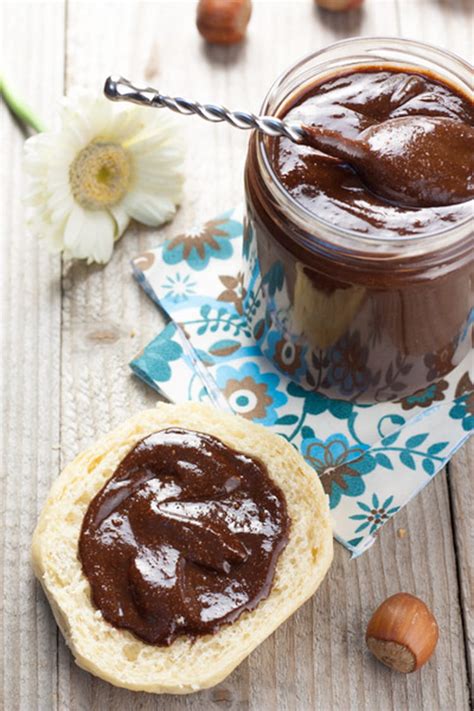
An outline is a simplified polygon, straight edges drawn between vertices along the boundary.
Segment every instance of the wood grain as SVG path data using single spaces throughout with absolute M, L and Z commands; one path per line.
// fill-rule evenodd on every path
M 472 63 L 474 58 L 474 42 L 473 5 L 471 0 L 414 0 L 397 0 L 397 5 L 399 20 L 399 31 L 402 36 L 419 40 L 437 45 L 461 56 Z
M 474 541 L 474 529 L 473 525 L 474 513 L 474 496 L 472 484 L 472 475 L 474 471 L 474 437 L 458 452 L 449 464 L 449 477 L 448 482 L 451 498 L 453 519 L 455 519 L 454 536 L 460 592 L 460 601 L 462 612 L 468 672 L 471 682 L 474 665 L 474 570 L 473 563 Z
M 2 292 L 3 318 L 6 326 L 3 446 L 5 454 L 1 537 L 3 556 L 3 694 L 5 710 L 102 711 L 106 709 L 180 710 L 237 709 L 252 711 L 340 711 L 469 708 L 465 643 L 472 643 L 472 536 L 468 526 L 473 504 L 468 482 L 469 460 L 463 451 L 451 463 L 450 493 L 443 473 L 385 527 L 374 547 L 355 562 L 337 545 L 334 564 L 319 593 L 244 662 L 224 683 L 212 690 L 185 697 L 156 697 L 119 690 L 78 669 L 59 635 L 28 566 L 29 540 L 39 504 L 44 500 L 49 482 L 77 452 L 131 413 L 154 403 L 156 396 L 129 374 L 127 362 L 160 329 L 160 315 L 130 276 L 129 259 L 138 252 L 196 222 L 231 207 L 242 198 L 242 175 L 247 137 L 245 133 L 182 118 L 182 128 L 191 147 L 187 157 L 185 201 L 173 224 L 157 231 L 133 226 L 116 248 L 112 261 L 104 269 L 75 264 L 61 267 L 24 236 L 21 206 L 21 136 L 4 111 L 1 125 L 7 129 L 7 153 L 2 176 L 7 192 L 5 259 Z M 158 85 L 162 90 L 257 111 L 271 82 L 290 62 L 337 39 L 359 34 L 416 36 L 469 54 L 469 3 L 462 0 L 369 0 L 362 11 L 336 15 L 319 10 L 311 0 L 256 0 L 247 42 L 236 48 L 208 48 L 194 28 L 194 2 L 183 1 L 98 3 L 70 0 L 66 8 L 58 2 L 9 3 L 10 24 L 3 44 L 15 78 L 33 104 L 45 109 L 62 93 L 63 67 L 67 88 L 80 84 L 100 89 L 106 76 L 113 71 Z M 386 595 L 402 589 L 419 595 L 434 609 L 442 632 L 435 659 L 417 675 L 395 676 L 368 656 L 363 639 L 369 614 Z M 406 537 L 397 536 L 398 529 L 406 529 Z
M 17 709 L 54 708 L 57 676 L 57 632 L 48 606 L 33 579 L 29 563 L 30 540 L 39 509 L 59 468 L 60 314 L 60 258 L 52 258 L 25 232 L 22 200 L 23 190 L 22 157 L 24 137 L 1 103 L 2 148 L 1 175 L 2 197 L 1 289 L 2 327 L 2 464 L 0 541 L 2 618 L 0 633 L 2 659 L 0 677 L 5 709 L 13 711 Z M 27 97 L 46 121 L 50 120 L 54 102 L 63 92 L 64 34 L 64 9 L 61 3 L 29 4 L 5 3 L 2 7 L 3 15 L 1 44 L 7 60 L 2 67 L 11 83 Z M 32 67 L 42 67 L 41 86 Z

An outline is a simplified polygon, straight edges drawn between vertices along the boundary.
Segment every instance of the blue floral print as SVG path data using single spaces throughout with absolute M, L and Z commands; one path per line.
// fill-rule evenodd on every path
M 420 407 L 424 408 L 428 407 L 437 401 L 442 401 L 445 397 L 444 392 L 448 387 L 448 382 L 445 380 L 439 380 L 439 381 L 432 383 L 425 388 L 419 390 L 407 397 L 403 398 L 400 402 L 402 409 L 407 410 L 411 409 L 415 407 Z
M 301 447 L 302 453 L 307 462 L 319 473 L 324 489 L 329 496 L 331 509 L 336 508 L 343 496 L 357 497 L 365 491 L 365 484 L 362 477 L 371 472 L 377 464 L 374 459 L 367 451 L 369 446 L 358 444 L 352 446 L 343 434 L 332 434 L 325 441 L 314 437 L 304 438 Z
M 241 224 L 225 216 L 209 221 L 196 228 L 165 242 L 163 248 L 163 260 L 168 264 L 177 264 L 184 261 L 194 270 L 201 271 L 207 267 L 211 259 L 226 260 L 233 256 L 233 246 L 231 240 L 235 239 L 241 232 Z
M 450 416 L 456 420 L 461 420 L 463 429 L 467 432 L 472 432 L 474 429 L 474 394 L 466 394 L 457 399 L 454 406 L 450 409 Z
M 176 324 L 169 324 L 144 350 L 131 364 L 132 368 L 142 377 L 142 373 L 146 372 L 149 380 L 161 383 L 171 380 L 171 370 L 170 363 L 181 358 L 183 351 L 181 345 L 173 339 L 177 331 Z
M 428 358 L 426 363 L 431 381 L 428 387 L 402 399 L 399 381 L 410 366 L 401 356 L 380 378 L 380 391 L 400 400 L 373 405 L 356 403 L 357 396 L 367 387 L 366 342 L 357 331 L 340 339 L 329 352 L 311 354 L 283 336 L 287 316 L 280 293 L 286 288 L 281 264 L 277 261 L 264 279 L 260 276 L 252 225 L 247 225 L 247 241 L 242 245 L 242 221 L 238 210 L 172 240 L 134 260 L 135 273 L 142 287 L 180 324 L 170 323 L 131 365 L 139 376 L 171 400 L 201 400 L 225 409 L 228 405 L 239 415 L 268 426 L 302 452 L 307 462 L 317 471 L 330 502 L 337 538 L 357 554 L 367 549 L 381 525 L 431 479 L 474 428 L 474 387 L 466 371 L 446 373 L 457 356 L 451 347 Z M 327 379 L 345 396 L 354 397 L 354 402 L 328 398 L 323 393 Z M 311 365 L 312 381 L 302 370 L 302 360 Z M 266 310 L 264 296 L 275 306 Z
M 301 346 L 292 342 L 291 340 L 282 336 L 276 331 L 272 331 L 268 334 L 267 345 L 264 351 L 266 356 L 277 365 L 278 369 L 286 375 L 295 378 L 302 376 L 305 371 L 305 349 Z
M 178 271 L 174 276 L 168 275 L 164 281 L 163 285 L 163 289 L 166 299 L 172 300 L 175 304 L 183 302 L 188 300 L 190 296 L 196 293 L 196 282 L 192 280 L 191 276 L 188 274 L 183 275 Z
M 364 390 L 368 385 L 370 378 L 370 373 L 367 367 L 368 353 L 368 346 L 362 345 L 359 332 L 356 331 L 352 334 L 347 334 L 334 346 L 330 349 L 329 356 L 330 366 L 326 378 L 329 384 L 339 385 L 339 392 L 344 395 L 353 395 Z
M 374 534 L 380 526 L 384 524 L 391 516 L 399 510 L 399 506 L 391 506 L 394 498 L 393 495 L 384 500 L 380 506 L 378 495 L 373 494 L 370 506 L 362 501 L 358 501 L 357 505 L 364 513 L 349 516 L 351 519 L 357 521 L 363 521 L 355 530 L 355 534 L 367 529 L 369 534 Z
M 474 429 L 474 385 L 471 380 L 469 373 L 465 373 L 459 381 L 455 391 L 456 399 L 454 405 L 450 411 L 450 416 L 455 420 L 461 420 L 463 429 L 467 432 L 472 432 Z
M 277 409 L 287 402 L 287 396 L 278 389 L 279 379 L 275 373 L 263 373 L 255 362 L 246 362 L 238 370 L 228 366 L 222 366 L 217 369 L 216 378 L 218 386 L 222 391 L 234 412 L 262 424 L 271 425 L 277 421 Z

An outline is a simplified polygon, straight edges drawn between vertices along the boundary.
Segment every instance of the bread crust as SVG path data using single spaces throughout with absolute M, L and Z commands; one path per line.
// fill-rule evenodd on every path
M 221 681 L 254 649 L 315 592 L 327 572 L 333 556 L 332 532 L 327 498 L 315 473 L 287 441 L 261 426 L 197 403 L 174 405 L 159 403 L 156 408 L 139 413 L 102 438 L 68 465 L 54 483 L 39 519 L 32 541 L 32 562 L 34 571 L 46 594 L 57 622 L 79 666 L 112 684 L 132 690 L 159 693 L 185 694 L 213 686 Z M 203 636 L 193 642 L 184 637 L 176 639 L 169 647 L 158 647 L 144 643 L 127 631 L 117 629 L 105 621 L 90 601 L 90 589 L 77 555 L 77 546 L 83 517 L 90 501 L 112 475 L 119 463 L 136 443 L 149 434 L 170 426 L 180 426 L 214 435 L 230 447 L 263 461 L 271 477 L 284 492 L 291 523 L 289 542 L 278 560 L 271 594 L 255 610 L 243 613 L 234 623 L 222 627 L 216 634 Z

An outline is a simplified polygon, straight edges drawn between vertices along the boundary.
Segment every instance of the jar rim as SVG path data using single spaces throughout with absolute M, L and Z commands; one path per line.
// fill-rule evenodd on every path
M 428 242 L 430 253 L 442 247 L 453 246 L 466 237 L 466 229 L 472 225 L 473 215 L 469 216 L 458 223 L 422 234 L 417 234 L 404 237 L 395 237 L 384 234 L 367 234 L 354 230 L 334 225 L 323 218 L 317 216 L 290 194 L 279 180 L 268 155 L 265 136 L 258 134 L 256 142 L 258 160 L 267 172 L 271 179 L 269 186 L 275 197 L 285 200 L 295 217 L 300 219 L 307 229 L 308 221 L 319 230 L 328 233 L 331 242 L 336 242 L 342 249 L 346 248 L 351 252 L 364 252 L 366 247 L 372 249 L 379 247 L 390 252 L 392 247 L 399 257 L 399 249 L 402 244 L 405 250 L 409 246 L 410 257 L 418 252 L 426 254 L 426 247 Z M 336 50 L 348 47 L 354 48 L 354 54 L 345 56 L 346 60 L 351 57 L 362 59 L 366 64 L 369 54 L 357 58 L 357 48 L 374 51 L 395 50 L 409 51 L 405 63 L 399 58 L 388 62 L 401 66 L 413 67 L 412 61 L 416 58 L 428 61 L 443 60 L 442 64 L 438 63 L 438 67 L 446 72 L 445 62 L 447 57 L 454 66 L 450 73 L 456 73 L 456 78 L 461 79 L 455 71 L 456 67 L 462 71 L 472 74 L 472 68 L 468 62 L 451 51 L 424 42 L 392 36 L 361 36 L 340 40 L 299 59 L 281 73 L 272 84 L 262 103 L 261 113 L 268 113 L 268 108 L 277 91 L 293 73 L 315 59 Z M 387 64 L 387 60 L 374 53 L 373 58 L 374 62 L 383 60 Z

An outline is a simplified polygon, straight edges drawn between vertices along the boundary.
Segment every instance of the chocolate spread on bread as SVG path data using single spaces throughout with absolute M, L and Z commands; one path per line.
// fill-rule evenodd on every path
M 85 515 L 79 541 L 79 554 L 84 573 L 90 583 L 92 600 L 107 621 L 115 627 L 126 629 L 145 642 L 156 645 L 170 645 L 180 634 L 192 637 L 217 632 L 222 625 L 233 622 L 246 610 L 252 610 L 270 593 L 278 558 L 288 541 L 290 523 L 283 493 L 271 479 L 262 463 L 244 454 L 234 451 L 212 436 L 179 428 L 170 428 L 152 434 L 139 442 L 122 461 L 112 476 L 91 502 Z

